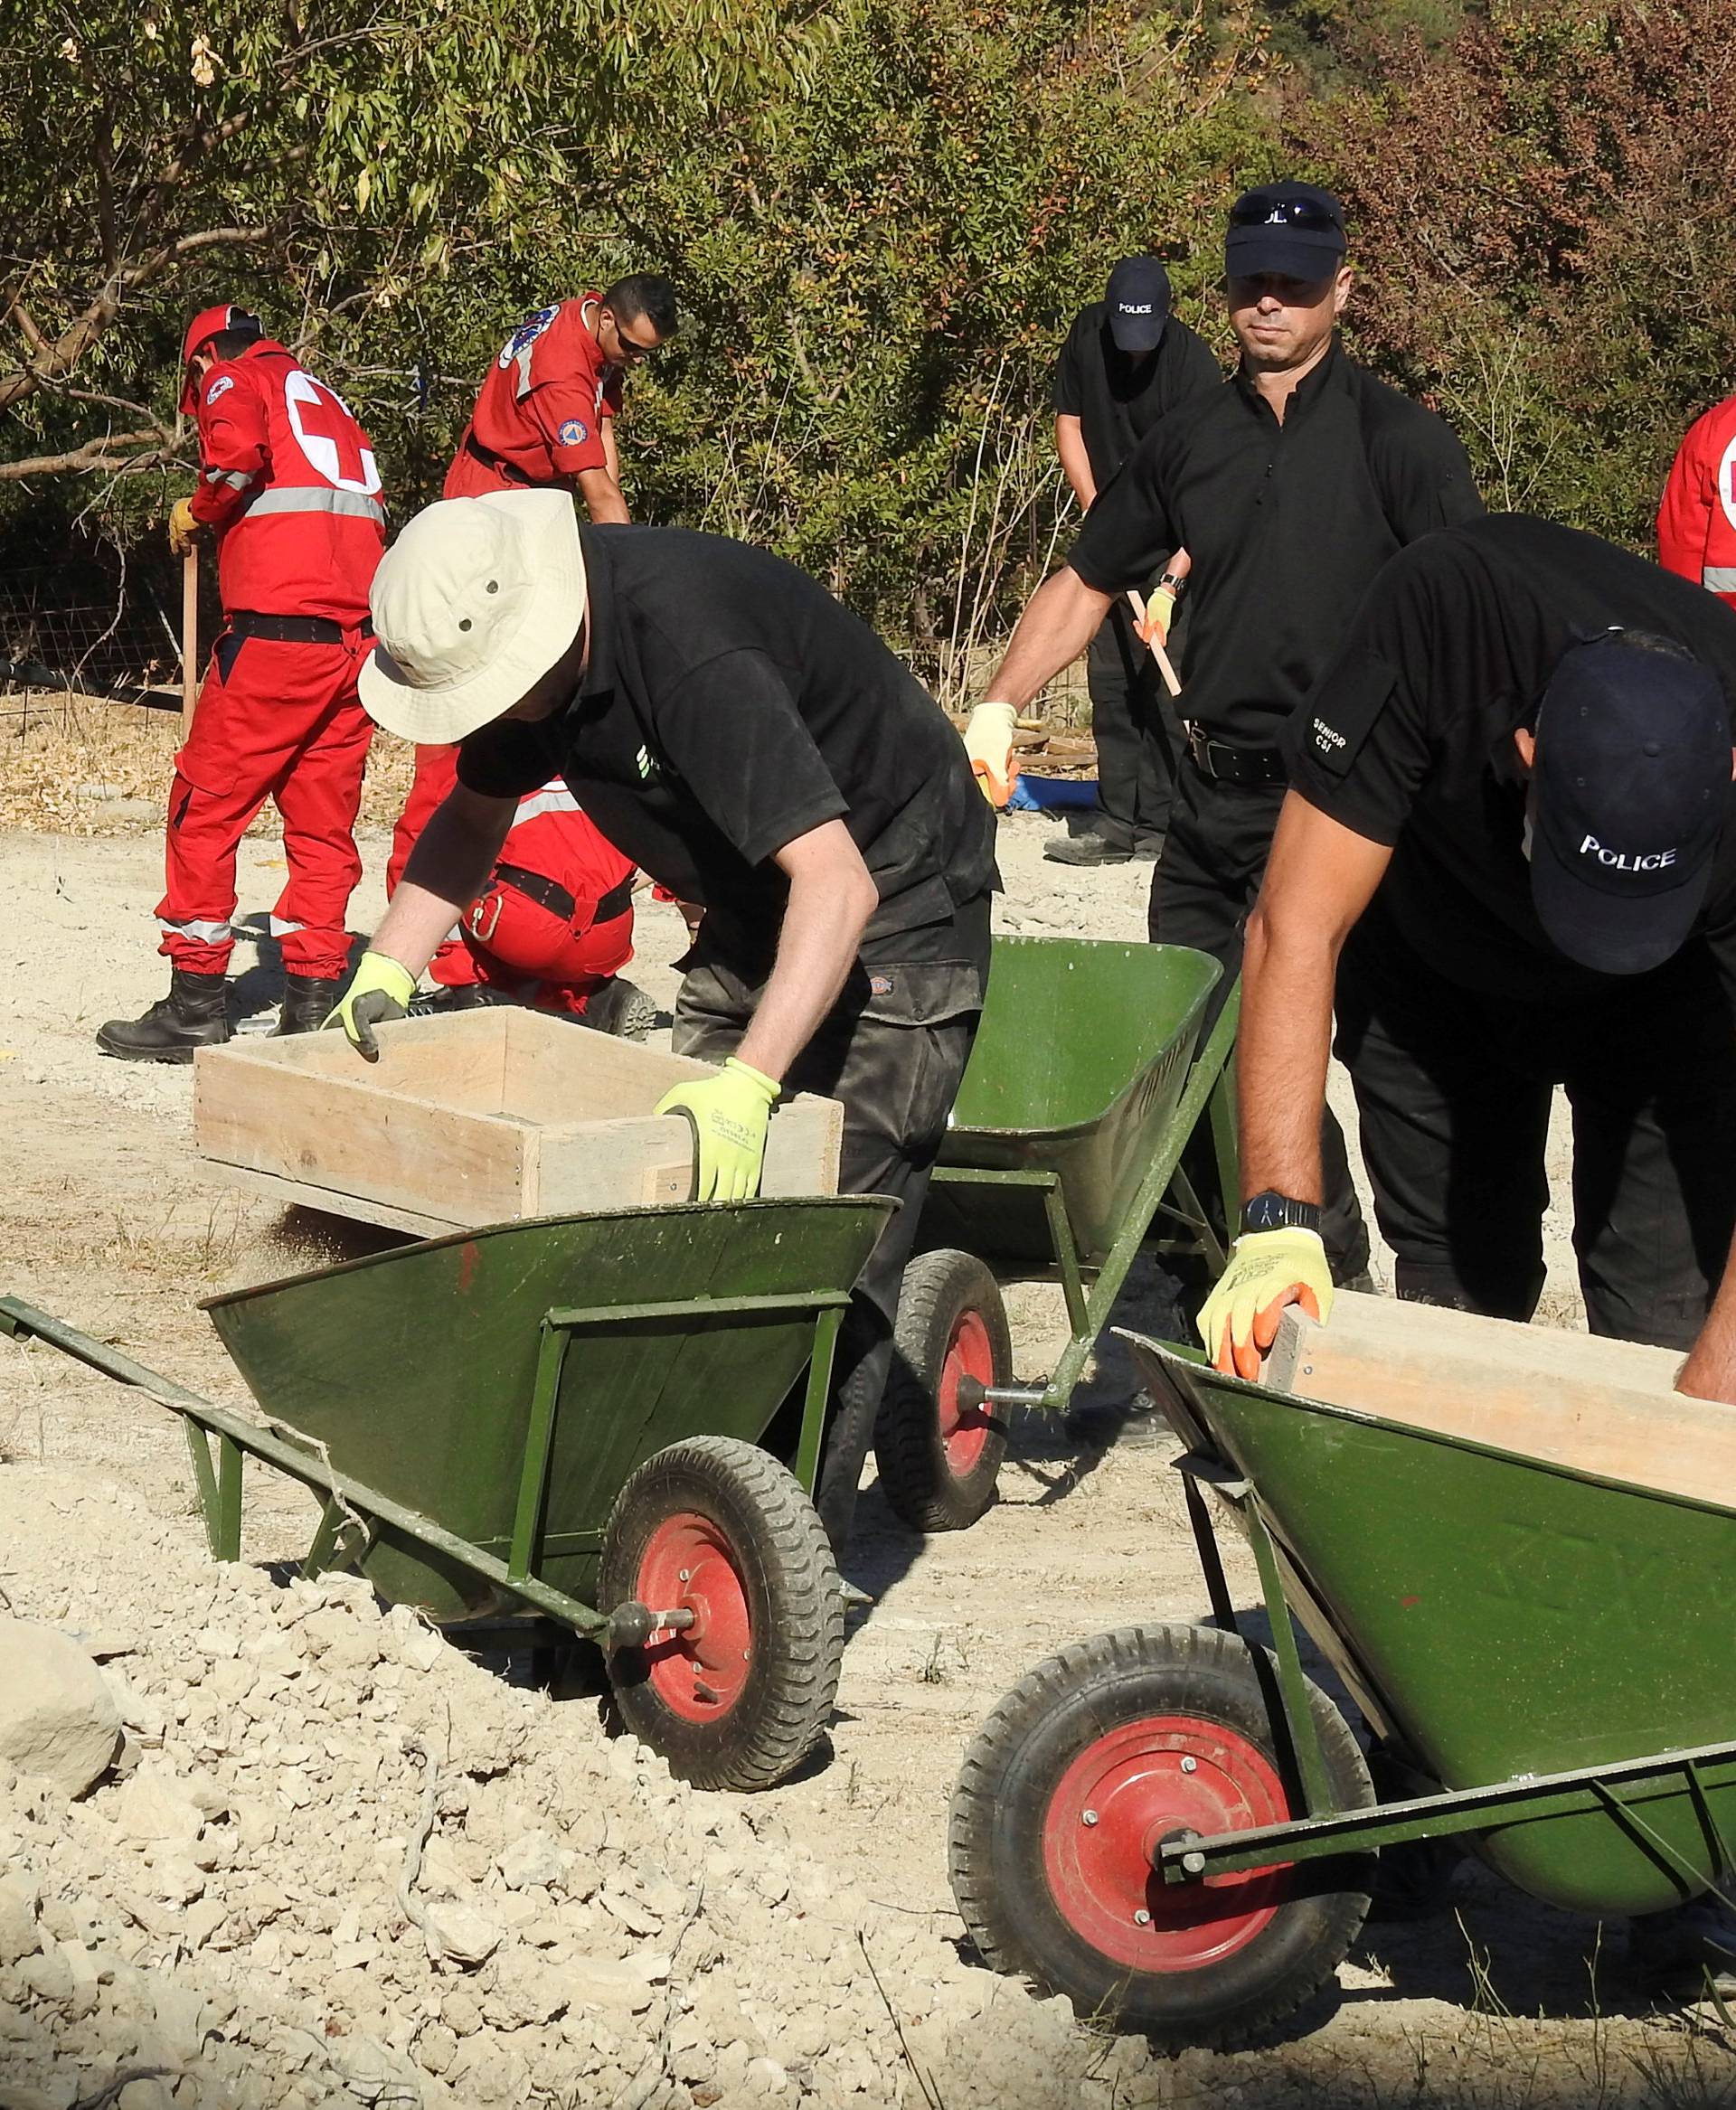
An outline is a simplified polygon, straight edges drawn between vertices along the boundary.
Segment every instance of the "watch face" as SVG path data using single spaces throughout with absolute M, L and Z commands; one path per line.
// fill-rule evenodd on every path
M 1285 1196 L 1274 1191 L 1267 1191 L 1251 1198 L 1244 1206 L 1241 1221 L 1243 1231 L 1255 1232 L 1288 1228 L 1318 1229 L 1320 1206 Z

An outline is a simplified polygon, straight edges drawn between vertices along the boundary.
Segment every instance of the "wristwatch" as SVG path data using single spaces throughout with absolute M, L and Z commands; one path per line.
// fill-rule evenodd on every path
M 1274 1190 L 1266 1190 L 1255 1195 L 1243 1204 L 1240 1228 L 1243 1234 L 1294 1228 L 1319 1232 L 1322 1213 L 1321 1205 L 1288 1197 Z

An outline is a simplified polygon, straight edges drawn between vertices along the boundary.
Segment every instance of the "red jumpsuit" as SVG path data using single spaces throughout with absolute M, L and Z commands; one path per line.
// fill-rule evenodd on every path
M 502 490 L 570 483 L 583 472 L 607 466 L 602 421 L 614 416 L 621 402 L 622 371 L 607 363 L 587 323 L 593 323 L 602 297 L 593 292 L 538 310 L 514 333 L 484 379 L 474 410 L 446 479 L 442 495 L 449 499 Z
M 373 645 L 367 596 L 385 541 L 380 476 L 368 439 L 335 393 L 301 369 L 283 345 L 264 338 L 210 371 L 199 387 L 197 412 L 203 476 L 191 510 L 219 535 L 219 584 L 227 626 L 216 642 L 188 739 L 176 758 L 169 805 L 162 951 L 183 971 L 223 973 L 231 952 L 237 845 L 268 796 L 281 814 L 288 875 L 270 920 L 288 975 L 334 980 L 347 973 L 346 908 L 362 868 L 353 833 L 373 724 L 357 700 L 357 669 Z
M 599 834 L 564 784 L 558 779 L 522 800 L 488 883 L 458 926 L 463 942 L 443 944 L 430 966 L 431 977 L 447 987 L 483 984 L 542 1008 L 582 1016 L 590 995 L 632 958 L 634 865 Z M 395 830 L 387 878 L 389 892 L 395 890 L 416 839 L 455 781 L 456 748 L 419 747 L 413 788 Z
M 1662 566 L 1706 587 L 1736 608 L 1736 396 L 1731 396 L 1704 413 L 1687 431 L 1668 476 L 1657 517 L 1658 556 Z

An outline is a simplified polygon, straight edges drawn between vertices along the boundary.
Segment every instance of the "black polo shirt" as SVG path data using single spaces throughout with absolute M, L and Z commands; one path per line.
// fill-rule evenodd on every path
M 1590 535 L 1528 516 L 1502 513 L 1428 539 L 1387 565 L 1286 741 L 1293 789 L 1316 807 L 1368 841 L 1396 847 L 1378 899 L 1392 929 L 1439 972 L 1466 988 L 1524 1002 L 1559 1002 L 1640 987 L 1654 976 L 1605 976 L 1569 960 L 1551 945 L 1533 910 L 1524 844 L 1526 784 L 1512 740 L 1515 728 L 1533 728 L 1543 694 L 1563 652 L 1615 626 L 1646 631 L 1678 642 L 1719 675 L 1736 725 L 1736 614 L 1703 589 Z M 1736 995 L 1736 785 L 1731 785 L 1726 825 L 1698 931 L 1712 940 L 1725 985 Z
M 561 774 L 608 839 L 679 898 L 706 906 L 708 949 L 750 976 L 769 967 L 788 899 L 788 881 L 770 860 L 789 841 L 835 817 L 844 820 L 882 897 L 860 949 L 864 962 L 956 959 L 953 913 L 995 884 L 993 815 L 978 791 L 956 730 L 913 676 L 869 629 L 806 574 L 771 554 L 724 538 L 668 528 L 580 526 L 588 577 L 590 656 L 577 692 L 560 712 L 538 722 L 496 720 L 462 742 L 457 775 L 469 788 L 491 796 L 521 796 Z
M 1270 746 L 1328 662 L 1363 594 L 1391 556 L 1418 537 L 1482 513 L 1463 447 L 1440 419 L 1382 383 L 1343 353 L 1337 340 L 1290 397 L 1282 426 L 1243 373 L 1156 426 L 1089 513 L 1068 561 L 1087 585 L 1111 595 L 1143 588 L 1159 560 L 1180 546 L 1191 553 L 1180 710 L 1215 736 L 1245 748 Z
M 1052 400 L 1056 414 L 1078 417 L 1094 481 L 1101 491 L 1159 419 L 1190 396 L 1222 386 L 1222 374 L 1215 357 L 1197 334 L 1171 316 L 1156 349 L 1142 356 L 1128 355 L 1117 346 L 1109 325 L 1106 301 L 1087 306 L 1076 318 L 1062 346 L 1054 374 Z

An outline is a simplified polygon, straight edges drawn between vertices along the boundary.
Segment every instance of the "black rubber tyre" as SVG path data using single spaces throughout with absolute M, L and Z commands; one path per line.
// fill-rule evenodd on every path
M 791 1473 L 765 1451 L 734 1438 L 706 1436 L 671 1445 L 639 1465 L 618 1495 L 605 1531 L 598 1588 L 601 1610 L 635 1598 L 655 1611 L 695 1608 L 700 1619 L 688 1633 L 654 1634 L 645 1645 L 611 1651 L 608 1661 L 615 1700 L 625 1727 L 665 1757 L 676 1776 L 703 1788 L 752 1791 L 773 1785 L 801 1764 L 823 1736 L 834 1710 L 844 1643 L 844 1599 L 829 1542 L 811 1502 Z
M 1373 1856 L 1360 1855 L 1167 1888 L 1148 1866 L 1152 1843 L 1174 1832 L 1246 1829 L 1291 1814 L 1256 1655 L 1237 1636 L 1213 1628 L 1175 1625 L 1126 1628 L 1070 1646 L 1033 1671 L 994 1710 L 967 1752 L 951 1805 L 948 1867 L 958 1908 L 986 1962 L 1070 1999 L 1080 2016 L 1150 2037 L 1165 2049 L 1233 2045 L 1264 2031 L 1307 2001 L 1335 1972 L 1364 1921 Z M 1366 1807 L 1374 1799 L 1363 1757 L 1339 1710 L 1311 1683 L 1308 1693 L 1338 1806 Z
M 914 1257 L 904 1272 L 895 1332 L 895 1352 L 876 1423 L 875 1447 L 880 1483 L 892 1509 L 910 1528 L 923 1533 L 968 1528 L 993 1504 L 1007 1441 L 1005 1422 L 987 1406 L 960 1415 L 953 1395 L 958 1378 L 967 1373 L 996 1385 L 1011 1382 L 1011 1338 L 1000 1289 L 989 1269 L 972 1254 L 942 1248 Z

